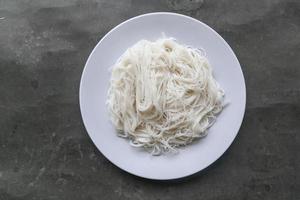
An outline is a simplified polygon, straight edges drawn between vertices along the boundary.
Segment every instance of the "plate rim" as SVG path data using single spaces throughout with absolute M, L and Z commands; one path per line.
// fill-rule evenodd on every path
M 215 30 L 203 22 L 199 20 L 192 17 L 186 15 L 173 12 L 150 12 L 132 17 L 120 23 L 107 32 L 99 41 L 93 49 L 89 55 L 86 61 L 80 78 L 79 93 L 79 104 L 81 117 L 87 134 L 97 149 L 107 160 L 120 169 L 132 175 L 143 178 L 147 179 L 156 180 L 173 180 L 185 178 L 205 170 L 206 169 L 213 164 L 222 157 L 226 151 L 230 148 L 237 136 L 243 123 L 245 115 L 247 98 L 246 83 L 243 71 L 239 61 L 236 55 L 230 46 L 222 36 L 218 34 Z M 87 68 L 89 62 L 92 56 L 96 50 L 101 44 L 105 39 L 107 37 L 113 32 L 121 26 L 129 22 L 142 17 L 152 16 L 150 15 L 170 15 L 182 17 L 200 24 L 214 33 L 214 35 L 218 37 L 222 42 L 230 51 L 234 58 L 237 62 L 239 66 L 239 71 L 241 72 L 243 83 L 242 87 L 243 89 L 242 94 L 244 102 L 241 102 L 243 111 L 241 117 L 241 121 L 235 134 L 232 140 L 219 156 L 214 159 L 211 163 L 201 169 L 193 171 L 188 174 L 181 176 L 181 175 L 170 178 L 158 178 L 136 173 L 122 167 L 109 158 L 99 149 L 91 135 L 88 130 L 87 123 L 83 116 L 82 90 L 83 86 L 83 81 Z

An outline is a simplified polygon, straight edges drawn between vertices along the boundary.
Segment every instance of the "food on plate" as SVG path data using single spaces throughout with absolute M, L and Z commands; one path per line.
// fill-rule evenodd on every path
M 138 147 L 143 147 L 154 155 L 159 155 L 166 152 L 176 152 L 178 147 L 187 145 L 197 139 L 205 136 L 215 121 L 218 113 L 222 112 L 224 92 L 217 82 L 213 77 L 212 68 L 203 50 L 202 50 L 179 44 L 177 41 L 171 38 L 164 38 L 153 42 L 145 40 L 141 40 L 128 49 L 124 53 L 112 68 L 107 103 L 112 123 L 118 131 L 119 136 L 129 139 L 131 145 Z

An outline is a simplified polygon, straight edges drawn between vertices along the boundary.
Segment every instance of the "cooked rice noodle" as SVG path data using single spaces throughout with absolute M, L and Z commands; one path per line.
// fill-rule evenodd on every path
M 112 122 L 118 131 L 118 136 L 129 138 L 131 146 L 143 147 L 154 155 L 159 155 L 164 152 L 176 152 L 179 146 L 184 146 L 199 138 L 204 137 L 207 133 L 208 128 L 215 122 L 216 115 L 221 112 L 224 93 L 214 78 L 212 72 L 212 68 L 204 54 L 204 50 L 196 49 L 178 44 L 174 39 L 161 39 L 154 42 L 143 40 L 140 41 L 126 51 L 112 68 L 112 72 L 107 102 Z

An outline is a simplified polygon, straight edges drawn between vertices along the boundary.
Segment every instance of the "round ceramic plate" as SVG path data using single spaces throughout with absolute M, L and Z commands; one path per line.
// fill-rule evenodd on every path
M 83 72 L 80 85 L 80 107 L 83 120 L 88 133 L 92 140 L 103 155 L 118 167 L 132 174 L 145 178 L 163 180 L 181 178 L 198 172 L 210 165 L 220 157 L 228 148 L 236 136 L 241 125 L 245 109 L 246 96 L 245 83 L 240 65 L 233 51 L 220 35 L 207 25 L 197 20 L 187 16 L 173 13 L 151 13 L 132 18 L 120 24 L 106 34 L 93 50 L 88 59 Z M 140 40 L 144 39 L 153 41 L 163 36 L 176 38 L 179 43 L 198 48 L 204 48 L 214 71 L 214 76 L 226 93 L 225 101 L 230 103 L 221 113 L 217 118 L 216 123 L 210 128 L 206 137 L 199 140 L 190 145 L 180 149 L 179 153 L 174 155 L 169 155 L 153 156 L 141 148 L 137 148 L 130 146 L 128 140 L 118 137 L 115 132 L 114 128 L 110 122 L 106 106 L 107 92 L 109 85 L 110 74 L 109 69 L 126 50 Z

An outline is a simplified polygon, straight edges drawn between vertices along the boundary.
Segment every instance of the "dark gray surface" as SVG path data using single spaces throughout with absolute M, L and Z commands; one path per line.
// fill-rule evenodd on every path
M 299 163 L 300 139 L 300 61 L 299 57 L 300 45 L 300 1 L 268 0 L 242 1 L 198 0 L 171 0 L 167 1 L 129 0 L 98 1 L 94 0 L 0 0 L 0 40 L 0 200 L 43 199 L 47 200 L 74 199 L 154 199 L 204 199 L 208 200 L 275 199 L 300 200 Z M 78 91 L 80 78 L 86 59 L 93 48 L 105 33 L 122 21 L 140 14 L 155 11 L 171 11 L 185 14 L 201 20 L 209 25 L 222 35 L 234 50 L 243 68 L 247 87 L 247 108 L 243 124 L 237 138 L 223 157 L 205 171 L 183 180 L 168 182 L 155 182 L 132 176 L 115 167 L 100 154 L 87 135 L 82 123 L 78 102 Z

